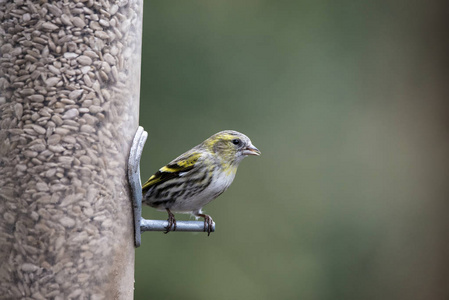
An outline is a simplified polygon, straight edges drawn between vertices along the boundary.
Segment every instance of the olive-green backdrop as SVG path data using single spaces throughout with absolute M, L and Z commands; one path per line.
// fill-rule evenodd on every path
M 142 176 L 145 180 L 167 162 L 220 130 L 231 129 L 245 133 L 262 152 L 261 157 L 250 157 L 244 160 L 230 189 L 204 209 L 216 221 L 216 232 L 209 237 L 201 233 L 143 233 L 141 247 L 137 249 L 135 299 L 246 299 L 320 299 L 449 299 L 448 277 L 449 237 L 447 233 L 448 160 L 447 117 L 447 46 L 444 35 L 447 30 L 444 1 L 363 1 L 163 0 L 145 1 L 143 40 L 140 123 L 149 133 L 142 161 Z M 165 219 L 167 214 L 144 208 L 144 218 Z M 187 221 L 188 216 L 177 215 Z

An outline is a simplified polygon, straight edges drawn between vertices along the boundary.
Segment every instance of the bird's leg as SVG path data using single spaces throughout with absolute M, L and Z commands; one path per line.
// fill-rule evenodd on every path
M 209 215 L 198 213 L 196 216 L 204 218 L 204 232 L 208 232 L 208 236 L 210 235 L 212 226 L 213 224 L 213 220 Z
M 177 228 L 176 221 L 174 214 L 167 208 L 166 207 L 167 214 L 168 212 L 168 217 L 167 222 L 168 220 L 168 225 L 166 228 L 165 226 L 166 230 L 164 233 L 167 234 L 170 230 L 171 232 L 171 227 L 173 226 L 173 230 L 172 231 L 176 231 L 176 226 Z

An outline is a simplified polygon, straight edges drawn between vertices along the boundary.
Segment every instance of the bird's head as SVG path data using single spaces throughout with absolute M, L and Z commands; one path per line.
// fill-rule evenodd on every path
M 203 142 L 203 144 L 206 148 L 217 156 L 224 164 L 237 165 L 240 163 L 243 158 L 249 155 L 254 155 L 258 156 L 262 153 L 251 143 L 251 140 L 245 135 L 236 131 L 229 130 L 225 130 L 215 134 Z

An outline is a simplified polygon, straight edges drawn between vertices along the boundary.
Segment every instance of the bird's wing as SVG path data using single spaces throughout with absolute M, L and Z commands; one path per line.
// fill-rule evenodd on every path
M 196 164 L 198 160 L 201 156 L 201 153 L 189 151 L 178 157 L 162 168 L 148 179 L 148 181 L 143 184 L 142 189 L 144 191 L 148 189 L 152 186 L 156 185 L 181 176 L 185 175 L 185 173 L 190 171 L 194 169 Z

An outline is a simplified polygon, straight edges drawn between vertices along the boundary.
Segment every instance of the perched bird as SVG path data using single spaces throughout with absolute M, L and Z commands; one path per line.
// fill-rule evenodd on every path
M 169 232 L 172 226 L 176 231 L 176 220 L 173 213 L 189 213 L 196 217 L 204 217 L 204 229 L 209 235 L 213 221 L 210 216 L 202 213 L 202 207 L 220 195 L 231 185 L 234 178 L 239 164 L 247 155 L 260 155 L 261 153 L 251 142 L 249 138 L 243 134 L 233 130 L 226 130 L 215 134 L 200 144 L 176 158 L 153 175 L 143 184 L 142 191 L 143 198 L 142 202 L 161 211 L 166 210 L 168 214 L 168 225 L 165 233 Z

